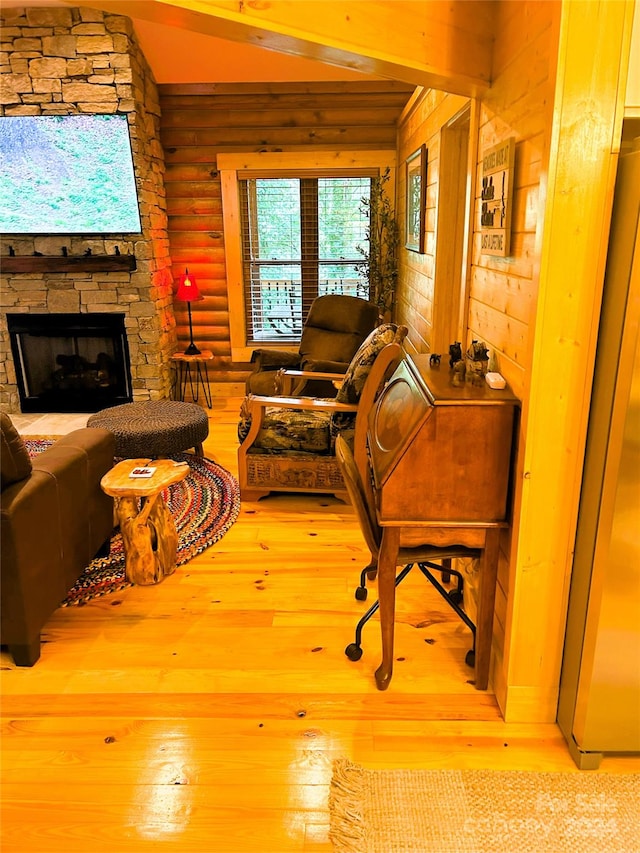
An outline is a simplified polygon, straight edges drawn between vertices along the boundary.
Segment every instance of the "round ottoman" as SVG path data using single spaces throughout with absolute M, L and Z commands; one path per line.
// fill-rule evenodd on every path
M 196 404 L 176 401 L 145 401 L 124 404 L 104 409 L 88 418 L 87 426 L 103 428 L 113 433 L 116 439 L 115 455 L 124 458 L 148 458 L 167 457 L 193 447 L 197 456 L 203 456 L 202 442 L 207 438 L 209 430 L 208 419 L 204 410 Z

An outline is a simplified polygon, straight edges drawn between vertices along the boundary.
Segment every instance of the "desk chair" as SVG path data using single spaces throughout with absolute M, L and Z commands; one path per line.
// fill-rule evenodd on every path
M 396 588 L 415 565 L 473 633 L 473 646 L 464 659 L 469 667 L 475 666 L 476 626 L 461 606 L 463 595 L 463 575 L 451 568 L 451 559 L 456 558 L 477 558 L 482 554 L 479 550 L 461 546 L 438 547 L 427 544 L 403 548 L 402 541 L 397 560 L 402 569 L 395 579 Z M 382 536 L 382 531 L 377 521 L 374 507 L 370 504 L 352 451 L 342 436 L 337 435 L 335 445 L 336 459 L 342 474 L 348 495 L 356 512 L 366 544 L 371 554 L 371 561 L 361 574 L 360 585 L 356 591 L 355 599 L 362 600 L 367 598 L 366 579 L 375 577 Z M 357 623 L 355 634 L 355 641 L 346 647 L 345 654 L 352 661 L 358 661 L 362 655 L 361 637 L 364 626 L 380 608 L 377 600 Z M 455 589 L 447 590 L 433 573 L 434 571 L 447 576 L 456 576 L 457 582 Z

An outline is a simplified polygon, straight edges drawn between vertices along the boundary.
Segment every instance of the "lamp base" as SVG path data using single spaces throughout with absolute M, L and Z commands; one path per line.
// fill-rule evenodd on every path
M 196 355 L 201 354 L 201 351 L 197 348 L 193 342 L 185 349 L 184 354 L 187 355 Z

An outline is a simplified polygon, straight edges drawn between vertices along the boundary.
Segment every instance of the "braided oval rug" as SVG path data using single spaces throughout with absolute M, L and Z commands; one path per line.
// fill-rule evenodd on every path
M 237 519 L 240 508 L 240 494 L 239 485 L 235 477 L 219 465 L 205 458 L 197 457 L 191 454 L 182 453 L 172 456 L 177 461 L 187 461 L 191 470 L 186 479 L 170 486 L 162 494 L 166 504 L 175 522 L 178 535 L 177 566 L 181 566 L 220 540 Z M 125 578 L 125 565 L 122 538 L 117 531 L 112 538 L 109 557 L 93 559 L 60 606 L 82 605 L 95 598 L 132 586 Z M 54 442 L 44 439 L 25 439 L 25 444 L 31 457 L 43 451 Z

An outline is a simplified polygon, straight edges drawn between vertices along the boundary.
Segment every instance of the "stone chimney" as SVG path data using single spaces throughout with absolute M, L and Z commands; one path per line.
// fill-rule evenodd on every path
M 6 412 L 20 412 L 20 403 L 7 326 L 7 313 L 72 313 L 117 312 L 125 315 L 134 401 L 166 399 L 171 391 L 170 358 L 175 349 L 176 339 L 164 185 L 164 160 L 159 131 L 160 108 L 156 84 L 128 18 L 88 8 L 45 8 L 4 8 L 0 13 L 4 51 L 0 77 L 0 115 L 126 114 L 128 118 L 142 226 L 142 235 L 113 235 L 112 239 L 53 236 L 4 237 L 0 241 L 0 403 Z M 117 254 L 135 256 L 135 270 L 101 271 L 99 261 L 94 269 L 70 272 L 48 271 L 13 272 L 6 257 L 61 256 L 64 246 L 74 258 L 90 252 L 92 258 Z

